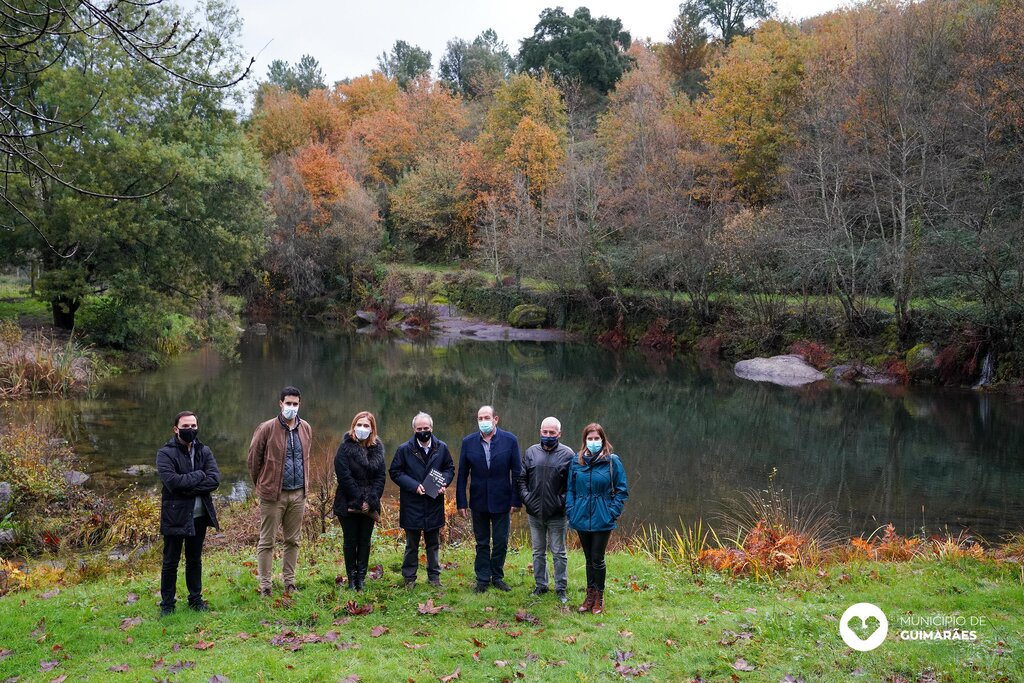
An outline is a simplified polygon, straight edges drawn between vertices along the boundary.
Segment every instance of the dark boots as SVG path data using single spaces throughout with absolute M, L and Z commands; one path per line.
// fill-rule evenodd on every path
M 604 591 L 598 590 L 594 590 L 595 597 L 591 611 L 594 614 L 602 614 L 604 611 Z
M 591 611 L 595 603 L 597 595 L 596 589 L 588 586 L 586 590 L 586 596 L 584 601 L 578 609 L 578 613 L 585 613 Z

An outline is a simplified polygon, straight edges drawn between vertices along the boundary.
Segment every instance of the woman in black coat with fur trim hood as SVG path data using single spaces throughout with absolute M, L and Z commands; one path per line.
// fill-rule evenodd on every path
M 336 454 L 334 462 L 338 485 L 333 508 L 343 528 L 345 566 L 350 589 L 359 591 L 363 589 L 368 565 L 371 539 L 374 525 L 380 514 L 380 500 L 386 481 L 384 446 L 378 438 L 376 420 L 373 414 L 364 410 L 354 416 L 350 430 L 345 434 Z

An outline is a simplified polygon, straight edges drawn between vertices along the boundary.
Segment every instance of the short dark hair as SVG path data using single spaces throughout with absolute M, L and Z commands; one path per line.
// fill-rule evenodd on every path
M 179 422 L 182 417 L 191 416 L 195 416 L 195 413 L 191 411 L 182 411 L 175 416 L 174 421 L 172 426 L 177 427 L 179 426 Z
M 293 386 L 285 386 L 281 391 L 279 400 L 282 401 L 288 396 L 293 396 L 301 398 L 301 393 L 299 389 Z

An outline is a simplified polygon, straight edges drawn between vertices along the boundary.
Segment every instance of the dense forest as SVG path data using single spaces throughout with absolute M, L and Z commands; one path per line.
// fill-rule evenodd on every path
M 432 287 L 469 311 L 502 315 L 516 302 L 542 303 L 550 322 L 630 340 L 660 338 L 675 347 L 717 337 L 733 354 L 782 349 L 796 339 L 813 339 L 850 353 L 897 356 L 923 341 L 950 355 L 951 381 L 967 381 L 989 351 L 998 354 L 1003 379 L 1023 376 L 1024 250 L 1022 135 L 1024 128 L 1024 6 L 998 0 L 870 1 L 793 24 L 776 20 L 768 4 L 686 0 L 663 43 L 635 41 L 619 19 L 549 8 L 541 13 L 533 34 L 511 49 L 489 28 L 473 39 L 453 38 L 440 59 L 401 40 L 383 53 L 374 72 L 328 84 L 315 56 L 275 62 L 250 90 L 219 86 L 244 75 L 236 10 L 213 0 L 190 16 L 169 3 L 152 7 L 144 25 L 154 43 L 175 25 L 200 37 L 152 62 L 125 49 L 116 32 L 40 33 L 28 52 L 5 43 L 4 86 L 7 170 L 0 209 L 2 265 L 38 268 L 41 295 L 53 303 L 54 323 L 70 327 L 84 302 L 82 326 L 103 341 L 122 343 L 169 312 L 211 322 L 224 313 L 223 294 L 242 296 L 252 316 L 342 314 L 357 307 L 387 309 L 387 300 Z M 392 264 L 430 264 L 445 275 L 416 284 L 396 279 Z M 27 111 L 69 124 L 41 124 L 26 144 L 11 139 L 29 133 Z

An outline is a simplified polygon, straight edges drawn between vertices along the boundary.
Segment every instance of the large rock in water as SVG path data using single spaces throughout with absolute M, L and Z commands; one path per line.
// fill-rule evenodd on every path
M 538 328 L 543 325 L 547 317 L 547 312 L 545 308 L 541 306 L 532 304 L 522 304 L 515 307 L 509 315 L 508 322 L 512 327 L 519 328 Z
M 782 355 L 769 358 L 758 358 L 737 362 L 734 369 L 736 375 L 743 379 L 762 382 L 769 382 L 784 386 L 800 386 L 825 379 L 825 375 L 804 361 L 802 357 L 795 355 Z

